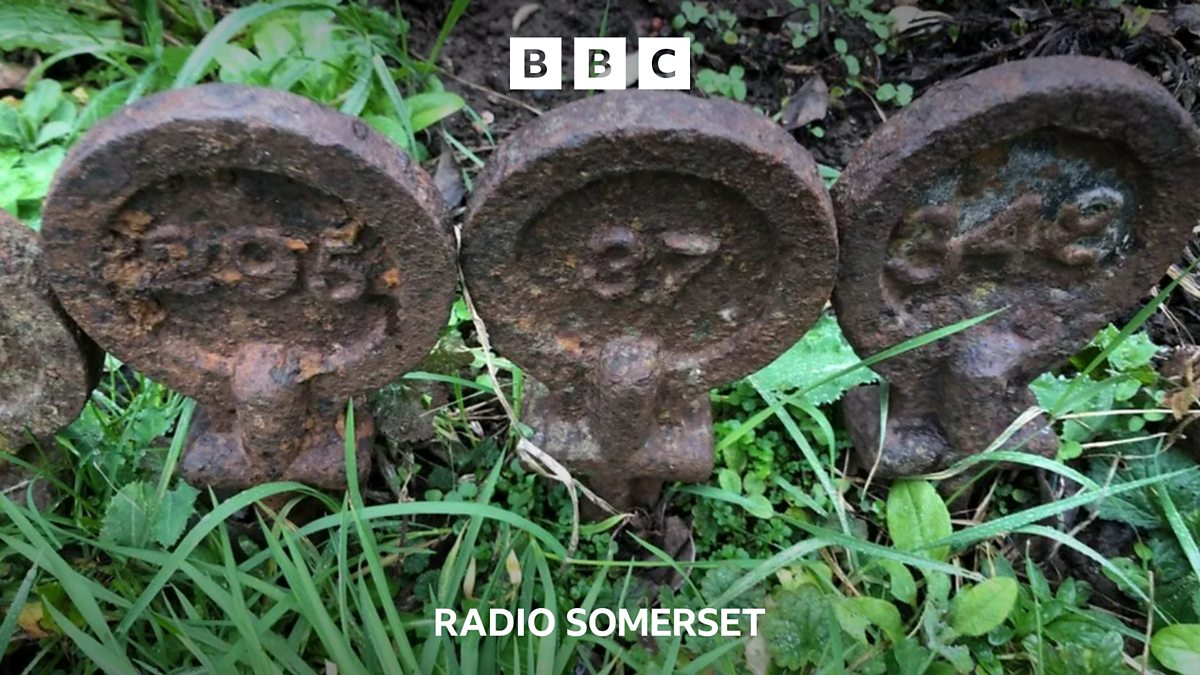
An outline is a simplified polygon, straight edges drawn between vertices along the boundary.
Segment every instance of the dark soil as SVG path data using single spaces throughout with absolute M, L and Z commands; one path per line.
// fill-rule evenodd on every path
M 787 0 L 756 0 L 748 2 L 707 2 L 708 7 L 729 9 L 738 15 L 738 44 L 731 46 L 700 28 L 696 38 L 705 44 L 705 52 L 694 60 L 693 74 L 702 67 L 724 72 L 737 63 L 746 69 L 747 102 L 772 115 L 814 75 L 820 75 L 831 88 L 842 87 L 850 93 L 831 100 L 821 139 L 802 127 L 796 137 L 823 163 L 843 167 L 855 149 L 894 108 L 878 106 L 866 95 L 846 86 L 846 69 L 833 44 L 841 38 L 862 63 L 862 82 L 869 90 L 884 82 L 912 84 L 918 94 L 934 84 L 1009 60 L 1033 56 L 1083 54 L 1126 61 L 1146 71 L 1173 92 L 1184 107 L 1200 115 L 1196 96 L 1200 88 L 1195 61 L 1200 43 L 1200 6 L 1168 2 L 1148 6 L 1151 12 L 1140 16 L 1127 8 L 1073 7 L 1064 2 L 929 2 L 953 19 L 936 27 L 909 31 L 893 39 L 883 57 L 871 51 L 878 39 L 863 20 L 824 7 L 820 36 L 795 50 L 786 22 L 800 19 Z M 494 118 L 490 131 L 497 140 L 535 114 L 529 108 L 544 110 L 588 94 L 566 88 L 552 93 L 507 90 L 509 36 L 599 36 L 608 6 L 606 35 L 634 40 L 640 36 L 675 35 L 670 22 L 680 12 L 678 0 L 585 0 L 575 3 L 546 1 L 514 31 L 513 18 L 528 0 L 473 2 L 455 28 L 438 61 L 449 75 L 446 86 L 463 94 L 475 112 Z M 407 11 L 417 51 L 429 51 L 451 3 L 447 2 L 420 2 Z M 454 131 L 481 135 L 460 117 Z M 874 10 L 886 14 L 893 6 L 900 3 L 874 3 Z M 564 45 L 564 72 L 570 72 L 569 41 Z

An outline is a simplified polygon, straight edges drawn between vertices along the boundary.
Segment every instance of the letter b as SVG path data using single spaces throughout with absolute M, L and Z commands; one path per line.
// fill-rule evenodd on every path
M 624 38 L 578 38 L 574 39 L 574 65 L 573 70 L 574 90 L 613 90 L 626 88 L 626 42 Z
M 513 90 L 560 90 L 562 86 L 562 49 L 561 38 L 534 38 L 510 37 L 509 87 Z
M 539 78 L 547 74 L 547 68 L 545 61 L 546 55 L 544 51 L 540 50 L 527 50 L 525 54 L 525 77 L 531 79 Z

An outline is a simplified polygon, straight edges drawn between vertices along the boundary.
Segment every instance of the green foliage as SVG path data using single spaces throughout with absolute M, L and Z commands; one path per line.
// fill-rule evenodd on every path
M 821 10 L 817 3 L 813 2 L 792 2 L 802 12 L 791 16 L 802 19 L 789 21 L 785 25 L 791 35 L 791 46 L 795 49 L 801 49 L 820 35 L 821 23 Z
M 220 80 L 292 91 L 321 102 L 340 107 L 343 112 L 358 115 L 403 148 L 423 154 L 425 149 L 414 145 L 413 136 L 463 108 L 465 104 L 460 96 L 443 90 L 440 81 L 432 77 L 425 81 L 426 91 L 410 96 L 398 106 L 392 97 L 387 83 L 407 72 L 411 78 L 418 69 L 397 70 L 383 69 L 387 77 L 378 76 L 374 59 L 379 54 L 394 55 L 394 44 L 400 43 L 409 26 L 400 19 L 381 12 L 359 8 L 338 14 L 324 10 L 295 11 L 258 22 L 246 38 L 224 44 L 215 53 Z
M 1189 622 L 1200 620 L 1196 605 L 1200 597 L 1200 581 L 1184 546 L 1194 546 L 1194 538 L 1200 534 L 1200 488 L 1195 480 L 1186 474 L 1155 479 L 1181 470 L 1197 468 L 1196 461 L 1185 452 L 1175 449 L 1159 453 L 1153 443 L 1142 443 L 1131 446 L 1128 457 L 1114 472 L 1110 462 L 1098 457 L 1090 462 L 1089 475 L 1118 487 L 1138 481 L 1150 481 L 1149 485 L 1106 500 L 1099 506 L 1098 515 L 1107 520 L 1123 523 L 1136 528 L 1140 538 L 1139 555 L 1114 557 L 1113 563 L 1133 579 L 1144 594 L 1150 591 L 1149 572 L 1154 571 L 1155 605 L 1175 620 Z M 1185 528 L 1185 538 L 1171 528 L 1164 508 L 1167 502 L 1178 516 L 1180 526 Z M 1129 594 L 1130 589 L 1122 587 Z
M 104 101 L 94 102 L 81 110 L 79 98 L 87 99 L 88 93 L 82 88 L 74 94 L 66 94 L 58 81 L 40 80 L 33 85 L 21 101 L 10 104 L 0 101 L 0 170 L 6 177 L 0 184 L 0 207 L 37 228 L 40 221 L 41 203 L 47 192 L 55 171 L 66 154 L 65 146 L 90 125 Z
M 969 636 L 982 636 L 1003 624 L 1015 605 L 1018 593 L 1018 585 L 1015 579 L 1004 577 L 994 577 L 962 590 L 955 596 L 953 604 L 952 627 L 961 634 Z
M 832 607 L 820 589 L 810 582 L 793 589 L 783 589 L 775 595 L 762 620 L 762 632 L 774 662 L 785 669 L 801 670 L 810 665 L 817 665 L 823 662 L 822 656 L 830 646 L 831 623 Z
M 195 500 L 200 492 L 185 483 L 181 483 L 160 498 L 156 495 L 154 487 L 142 481 L 134 481 L 121 488 L 110 501 L 105 514 L 101 537 L 105 541 L 124 546 L 145 547 L 151 540 L 164 548 L 172 547 L 182 534 L 190 517 L 195 513 Z
M 1110 325 L 1101 331 L 1088 347 L 1072 358 L 1071 363 L 1081 370 L 1097 356 L 1115 345 L 1105 361 L 1089 374 L 1064 375 L 1042 374 L 1030 386 L 1040 406 L 1058 416 L 1081 413 L 1100 413 L 1125 410 L 1151 410 L 1140 414 L 1090 415 L 1063 420 L 1060 432 L 1061 440 L 1060 458 L 1064 460 L 1074 459 L 1083 453 L 1083 444 L 1097 437 L 1122 438 L 1143 434 L 1147 424 L 1164 420 L 1166 414 L 1152 411 L 1160 406 L 1164 392 L 1157 386 L 1158 376 L 1151 363 L 1159 350 L 1145 333 L 1136 333 L 1118 344 L 1119 330 Z
M 430 65 L 412 59 L 406 50 L 409 26 L 400 13 L 334 0 L 283 0 L 251 4 L 226 14 L 218 24 L 211 25 L 211 12 L 201 6 L 171 12 L 176 29 L 197 31 L 198 44 L 168 45 L 158 3 L 136 3 L 141 43 L 125 39 L 118 23 L 90 16 L 104 14 L 98 5 L 71 12 L 65 3 L 51 8 L 26 0 L 0 8 L 0 25 L 21 27 L 11 34 L 0 28 L 0 49 L 22 47 L 44 52 L 48 57 L 29 76 L 35 83 L 49 64 L 84 54 L 100 59 L 104 65 L 87 74 L 88 83 L 99 83 L 107 105 L 86 118 L 90 124 L 119 105 L 164 88 L 187 86 L 209 78 L 292 91 L 363 118 L 408 151 L 423 159 L 426 151 L 415 135 L 464 107 L 460 96 L 445 91 Z M 43 133 L 68 135 L 63 126 L 58 125 Z
M 123 43 L 122 26 L 118 20 L 102 20 L 77 12 L 70 11 L 70 0 L 7 0 L 0 7 L 0 50 L 32 49 L 53 54 L 67 51 L 96 52 L 102 53 L 106 48 Z
M 834 606 L 834 613 L 841 628 L 859 642 L 865 644 L 870 644 L 867 634 L 867 628 L 873 624 L 882 630 L 889 640 L 897 643 L 904 638 L 904 629 L 900 612 L 894 604 L 885 600 L 868 596 L 840 599 Z
M 875 96 L 876 100 L 882 103 L 891 102 L 900 107 L 906 106 L 912 102 L 914 93 L 913 87 L 905 82 L 898 85 L 894 85 L 890 83 L 884 83 L 876 89 Z
M 828 497 L 808 470 L 806 460 L 794 445 L 788 442 L 788 434 L 778 423 L 767 423 L 747 433 L 739 433 L 731 444 L 723 441 L 739 431 L 746 420 L 767 407 L 750 382 L 742 381 L 712 395 L 715 416 L 714 429 L 718 447 L 713 485 L 704 491 L 696 488 L 681 488 L 680 493 L 702 497 L 693 501 L 693 533 L 699 546 L 719 553 L 720 557 L 766 557 L 791 543 L 800 533 L 785 519 L 771 518 L 778 510 L 800 519 L 824 519 L 835 511 Z M 844 430 L 838 430 L 833 437 L 834 446 L 830 447 L 821 421 L 800 408 L 794 408 L 801 433 L 813 444 L 833 454 L 849 446 Z
M 1155 633 L 1150 643 L 1151 653 L 1163 666 L 1176 673 L 1187 674 L 1200 672 L 1200 624 L 1175 624 L 1161 629 Z
M 916 552 L 920 555 L 927 555 L 938 560 L 945 560 L 949 554 L 949 548 L 945 546 L 929 548 L 930 544 L 949 536 L 953 532 L 949 512 L 943 500 L 931 484 L 921 480 L 900 480 L 893 484 L 889 492 L 887 503 L 887 524 L 889 534 L 895 546 L 902 550 Z
M 779 394 L 803 392 L 806 400 L 813 405 L 825 405 L 839 400 L 845 392 L 857 386 L 877 382 L 879 377 L 869 369 L 865 368 L 846 373 L 834 379 L 828 379 L 860 361 L 846 340 L 833 316 L 824 313 L 799 342 L 753 376 L 758 385 Z
M 719 96 L 739 101 L 745 100 L 747 93 L 746 83 L 743 81 L 744 69 L 741 65 L 732 65 L 727 73 L 721 73 L 710 68 L 703 68 L 696 73 L 696 85 L 701 91 L 710 96 Z

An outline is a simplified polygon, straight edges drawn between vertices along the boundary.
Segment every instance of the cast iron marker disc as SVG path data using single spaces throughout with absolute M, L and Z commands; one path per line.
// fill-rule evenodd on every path
M 260 351 L 287 354 L 293 381 L 305 383 L 316 399 L 336 400 L 380 387 L 420 361 L 435 342 L 455 293 L 454 242 L 444 222 L 444 207 L 431 180 L 401 152 L 362 122 L 289 93 L 216 83 L 160 94 L 137 102 L 98 125 L 72 149 L 54 181 L 45 212 L 44 231 L 50 277 L 65 307 L 96 340 L 130 365 L 207 404 L 230 404 L 228 382 L 245 345 L 269 345 Z
M 787 133 L 746 106 L 674 93 L 629 91 L 602 94 L 552 110 L 511 136 L 491 159 L 473 197 L 464 229 L 463 266 L 477 305 L 497 345 L 553 389 L 565 387 L 587 375 L 607 343 L 619 337 L 651 338 L 661 344 L 659 355 L 667 386 L 697 392 L 757 370 L 798 340 L 817 317 L 830 292 L 838 256 L 831 207 L 812 158 Z
M 41 246 L 37 233 L 5 212 L 0 210 L 0 450 L 15 452 L 32 439 L 45 442 L 78 416 L 97 381 L 103 356 L 60 308 L 45 278 Z
M 1024 388 L 1034 377 L 1066 359 L 1108 322 L 1116 320 L 1142 299 L 1181 251 L 1200 215 L 1200 136 L 1188 115 L 1159 84 L 1127 64 L 1075 55 L 1011 62 L 938 86 L 894 116 L 865 143 L 840 177 L 834 192 L 842 257 L 834 301 L 840 323 L 855 350 L 864 357 L 905 340 L 999 308 L 1008 308 L 984 325 L 877 365 L 917 413 L 937 410 L 958 453 L 982 450 L 1007 422 L 987 417 L 991 407 L 1003 408 L 1008 422 L 1032 399 Z M 929 458 L 894 462 L 897 473 L 930 469 Z M 967 373 L 996 390 L 990 402 L 965 382 Z

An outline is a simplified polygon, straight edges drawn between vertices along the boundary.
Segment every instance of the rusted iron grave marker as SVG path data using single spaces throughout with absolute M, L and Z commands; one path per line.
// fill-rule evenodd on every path
M 462 263 L 475 300 L 497 348 L 523 365 L 536 380 L 525 388 L 523 419 L 534 431 L 532 442 L 590 479 L 593 487 L 619 507 L 652 504 L 664 479 L 702 481 L 711 473 L 713 446 L 709 388 L 758 370 L 795 342 L 816 319 L 829 294 L 835 273 L 837 252 L 831 206 L 811 157 L 783 131 L 745 106 L 672 93 L 630 92 L 603 94 L 556 109 L 516 133 L 498 148 L 478 184 L 465 224 Z
M 46 443 L 59 429 L 78 417 L 99 377 L 103 354 L 75 325 L 60 307 L 45 277 L 39 235 L 0 209 L 0 451 L 15 453 L 32 440 Z
M 208 85 L 149 97 L 100 124 L 72 149 L 56 178 L 46 206 L 44 231 L 50 277 L 65 307 L 99 343 L 132 366 L 199 401 L 182 467 L 189 481 L 229 490 L 275 479 L 291 479 L 326 488 L 344 487 L 343 435 L 346 399 L 377 389 L 420 361 L 435 342 L 455 293 L 454 248 L 435 186 L 404 154 L 362 122 L 289 94 L 241 86 Z M 365 472 L 373 427 L 365 405 L 357 409 L 358 466 Z
M 1200 139 L 1188 115 L 1159 84 L 1123 63 L 1083 57 L 1055 57 L 1009 63 L 937 87 L 880 128 L 857 153 L 834 189 L 842 258 L 833 302 L 850 343 L 864 356 L 904 340 L 1006 306 L 1000 315 L 954 336 L 878 365 L 890 384 L 888 423 L 879 466 L 883 474 L 911 474 L 939 467 L 958 456 L 983 450 L 1035 401 L 1026 385 L 1040 373 L 1061 364 L 1107 323 L 1118 319 L 1139 301 L 1180 252 L 1200 214 Z M 855 444 L 870 465 L 879 445 L 879 388 L 853 390 L 846 400 L 847 419 Z M 1008 446 L 1053 454 L 1058 441 L 1043 417 L 1018 430 Z

